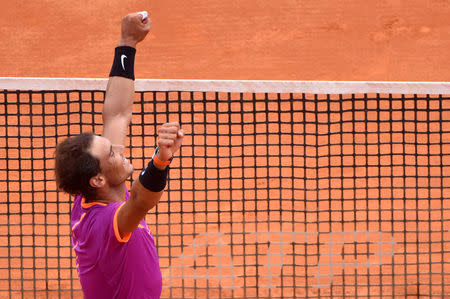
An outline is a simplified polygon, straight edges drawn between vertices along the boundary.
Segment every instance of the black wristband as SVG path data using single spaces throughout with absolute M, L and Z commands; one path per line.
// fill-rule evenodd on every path
M 170 167 L 166 167 L 163 171 L 157 168 L 153 165 L 153 159 L 148 164 L 147 168 L 143 171 L 139 177 L 140 183 L 147 189 L 153 192 L 158 192 L 163 191 L 166 185 L 169 168 Z
M 109 77 L 116 76 L 124 77 L 130 79 L 135 80 L 134 71 L 134 65 L 136 49 L 132 47 L 126 46 L 119 46 L 115 48 L 115 54 L 113 64 L 110 73 Z

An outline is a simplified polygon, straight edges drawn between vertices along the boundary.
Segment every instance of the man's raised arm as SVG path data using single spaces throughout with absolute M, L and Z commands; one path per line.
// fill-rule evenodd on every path
M 151 20 L 138 13 L 133 13 L 126 16 L 122 19 L 121 39 L 115 50 L 115 56 L 106 91 L 105 100 L 103 110 L 103 136 L 109 139 L 112 144 L 120 145 L 124 145 L 129 124 L 131 120 L 133 99 L 134 99 L 134 59 L 136 51 L 136 44 L 143 40 L 149 31 L 151 26 Z
M 103 117 L 104 127 L 102 135 L 114 145 L 124 145 L 132 114 L 132 107 L 134 96 L 134 58 L 136 50 L 136 44 L 144 39 L 150 29 L 151 21 L 140 13 L 132 13 L 122 18 L 122 32 L 121 39 L 115 50 L 114 60 L 106 92 L 103 110 Z M 158 131 L 158 151 L 141 174 L 138 180 L 133 183 L 129 200 L 123 203 L 116 215 L 118 233 L 122 239 L 131 233 L 137 227 L 148 211 L 158 203 L 166 185 L 169 164 L 173 156 L 180 148 L 184 134 L 178 123 L 165 123 Z

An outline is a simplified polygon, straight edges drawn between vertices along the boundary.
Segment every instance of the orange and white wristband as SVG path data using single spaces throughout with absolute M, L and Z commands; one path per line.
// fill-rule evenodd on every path
M 162 160 L 158 158 L 157 154 L 159 153 L 159 147 L 156 147 L 155 151 L 152 158 L 154 164 L 161 167 L 165 167 L 170 165 L 173 159 L 173 157 L 166 161 L 162 161 Z
M 153 162 L 155 165 L 165 167 L 170 165 L 171 164 L 171 160 L 165 161 L 160 160 L 157 155 L 154 155 L 153 158 Z

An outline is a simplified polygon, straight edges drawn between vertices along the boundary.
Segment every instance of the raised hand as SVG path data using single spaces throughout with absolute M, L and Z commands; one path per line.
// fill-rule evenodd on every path
M 158 139 L 157 143 L 159 148 L 158 158 L 163 161 L 168 161 L 178 151 L 181 146 L 184 135 L 184 131 L 180 128 L 180 124 L 177 122 L 172 122 L 170 123 L 166 123 L 162 125 L 158 131 Z
M 146 36 L 150 30 L 151 26 L 151 19 L 147 17 L 148 18 L 143 18 L 142 13 L 132 13 L 125 16 L 122 20 L 121 35 L 121 39 L 118 46 L 127 46 L 136 47 L 136 44 L 143 40 Z

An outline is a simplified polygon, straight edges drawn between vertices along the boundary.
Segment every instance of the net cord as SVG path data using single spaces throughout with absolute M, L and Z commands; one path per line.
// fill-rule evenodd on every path
M 263 80 L 259 81 L 253 80 L 193 80 L 171 79 L 137 79 L 135 82 L 135 89 L 137 92 L 146 91 L 176 91 L 221 92 L 276 93 L 302 93 L 325 94 L 358 94 L 371 93 L 394 94 L 450 94 L 450 82 L 397 82 L 375 81 L 275 81 Z M 31 77 L 27 78 L 11 77 L 0 77 L 0 89 L 15 90 L 42 90 L 46 91 L 63 90 L 78 90 L 82 91 L 87 90 L 105 90 L 108 79 L 90 78 L 38 78 Z

